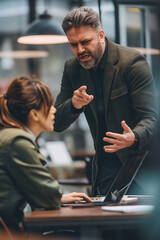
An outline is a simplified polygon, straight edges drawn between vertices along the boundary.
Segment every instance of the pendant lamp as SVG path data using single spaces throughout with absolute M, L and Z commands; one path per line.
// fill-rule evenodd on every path
M 51 15 L 49 15 L 45 10 L 44 14 L 40 15 L 38 19 L 37 19 L 29 25 L 25 32 L 23 32 L 21 36 L 17 39 L 18 43 L 25 44 L 32 44 L 36 45 L 51 44 L 65 43 L 68 42 L 67 38 L 64 33 L 62 28 L 59 22 L 53 19 Z

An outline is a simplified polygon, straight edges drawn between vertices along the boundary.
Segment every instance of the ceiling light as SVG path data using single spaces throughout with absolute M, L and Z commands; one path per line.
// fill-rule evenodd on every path
M 160 50 L 159 49 L 147 48 L 143 48 L 133 47 L 133 49 L 135 49 L 142 53 L 143 54 L 157 55 L 160 55 Z
M 64 33 L 62 28 L 59 22 L 58 22 L 51 17 L 51 15 L 47 14 L 45 10 L 44 14 L 40 15 L 38 19 L 31 23 L 28 27 L 25 32 L 23 32 L 21 36 L 17 39 L 18 43 L 25 44 L 32 44 L 36 45 L 49 44 L 55 44 L 68 42 L 67 38 Z
M 8 58 L 21 59 L 36 58 L 41 58 L 46 57 L 50 54 L 46 51 L 28 50 L 20 50 L 16 51 L 0 52 L 0 58 Z

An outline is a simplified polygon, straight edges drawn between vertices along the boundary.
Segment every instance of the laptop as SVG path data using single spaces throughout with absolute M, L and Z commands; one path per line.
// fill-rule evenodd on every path
M 96 206 L 100 206 L 111 205 L 115 204 L 120 203 L 125 196 L 124 196 L 127 191 L 131 185 L 131 184 L 135 178 L 136 175 L 146 156 L 148 152 L 147 151 L 140 154 L 131 156 L 125 164 L 125 165 L 122 166 L 116 177 L 110 187 L 108 192 L 107 192 L 106 196 L 99 196 L 91 198 L 93 202 L 91 203 L 85 202 L 87 201 L 82 201 L 74 203 L 65 204 L 61 204 L 61 206 L 83 207 Z

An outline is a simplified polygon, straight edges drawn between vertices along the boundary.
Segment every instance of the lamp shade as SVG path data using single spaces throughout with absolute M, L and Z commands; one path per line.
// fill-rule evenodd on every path
M 50 56 L 48 55 L 50 54 L 46 51 L 30 50 L 19 50 L 15 51 L 10 51 L 4 52 L 0 52 L 0 58 L 6 58 L 21 59 L 36 58 L 42 58 Z
M 32 23 L 27 27 L 26 31 L 22 33 L 22 35 L 17 39 L 18 43 L 27 44 L 40 44 L 38 45 L 45 44 L 52 44 L 63 43 L 68 42 L 67 38 L 64 33 L 62 28 L 59 22 L 53 19 L 50 15 L 45 12 L 45 13 L 39 16 L 39 18 Z

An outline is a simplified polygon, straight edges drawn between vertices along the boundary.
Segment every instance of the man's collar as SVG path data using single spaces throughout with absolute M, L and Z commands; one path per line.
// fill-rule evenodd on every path
M 98 68 L 104 69 L 105 67 L 105 58 L 106 60 L 108 46 L 107 40 L 105 37 L 105 49 L 102 57 L 100 63 L 99 62 Z
M 108 45 L 106 37 L 105 40 L 105 49 L 102 57 L 96 69 L 94 69 L 96 71 L 98 69 L 104 70 L 105 69 L 106 55 L 107 57 Z M 93 68 L 91 68 L 90 70 L 92 73 L 93 70 Z

